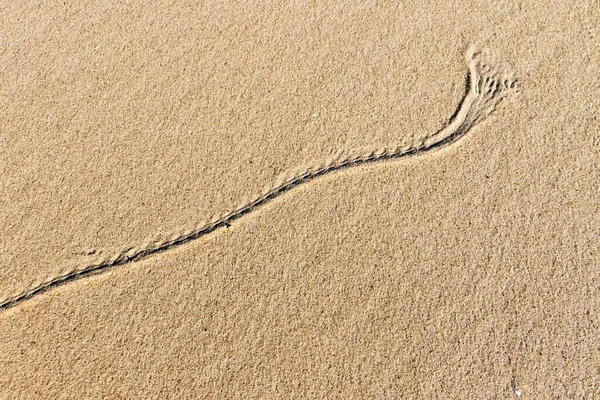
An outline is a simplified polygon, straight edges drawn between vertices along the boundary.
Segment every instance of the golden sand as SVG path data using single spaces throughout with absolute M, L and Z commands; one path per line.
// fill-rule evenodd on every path
M 600 5 L 596 2 L 465 2 L 330 4 L 232 4 L 159 1 L 127 4 L 5 2 L 0 10 L 0 116 L 0 369 L 0 399 L 83 398 L 600 398 L 600 78 Z

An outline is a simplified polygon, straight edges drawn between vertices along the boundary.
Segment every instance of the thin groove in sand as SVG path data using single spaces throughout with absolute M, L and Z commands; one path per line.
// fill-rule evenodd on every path
M 171 249 L 200 238 L 220 228 L 229 226 L 232 221 L 248 214 L 295 187 L 329 173 L 365 164 L 387 160 L 407 158 L 438 150 L 454 142 L 465 135 L 470 129 L 491 114 L 498 103 L 509 95 L 519 90 L 516 78 L 506 70 L 500 69 L 487 52 L 477 51 L 470 46 L 466 54 L 469 71 L 465 93 L 456 111 L 442 129 L 419 140 L 411 146 L 387 148 L 373 151 L 351 153 L 334 157 L 320 164 L 304 168 L 295 173 L 288 179 L 264 191 L 262 195 L 257 197 L 233 211 L 215 218 L 209 223 L 200 225 L 193 229 L 175 235 L 166 241 L 146 243 L 138 247 L 132 247 L 113 256 L 69 271 L 0 301 L 0 309 L 6 309 L 20 304 L 49 290 L 73 281 L 105 272 L 113 268 L 137 261 Z

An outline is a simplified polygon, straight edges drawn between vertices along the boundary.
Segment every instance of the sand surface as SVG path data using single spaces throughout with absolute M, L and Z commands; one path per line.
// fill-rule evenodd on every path
M 117 4 L 86 2 L 0 2 L 0 304 L 5 304 L 54 279 L 185 234 L 241 206 L 307 165 L 324 162 L 340 151 L 347 154 L 414 145 L 446 125 L 464 98 L 469 70 L 464 55 L 469 45 L 490 49 L 498 63 L 519 78 L 520 94 L 510 96 L 457 142 L 428 154 L 342 169 L 301 184 L 228 225 L 182 245 L 43 291 L 0 311 L 0 399 L 117 398 L 600 398 L 600 5 L 597 1 L 549 2 L 474 1 L 337 4 L 302 2 L 295 4 L 233 4 L 160 1 Z

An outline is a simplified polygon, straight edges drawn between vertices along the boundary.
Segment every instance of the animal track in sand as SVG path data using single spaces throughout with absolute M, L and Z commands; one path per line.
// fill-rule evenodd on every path
M 227 213 L 216 216 L 209 221 L 199 223 L 193 228 L 176 233 L 166 240 L 158 240 L 147 242 L 138 246 L 132 246 L 107 258 L 98 259 L 93 262 L 76 267 L 71 267 L 40 283 L 33 284 L 29 289 L 8 296 L 0 301 L 0 309 L 5 309 L 24 302 L 53 288 L 89 276 L 109 271 L 113 268 L 146 258 L 200 238 L 220 228 L 229 226 L 233 221 L 253 211 L 293 188 L 316 178 L 335 171 L 373 162 L 411 157 L 441 149 L 462 137 L 474 126 L 482 121 L 493 112 L 496 106 L 506 97 L 519 91 L 518 79 L 510 72 L 495 61 L 488 51 L 479 51 L 470 46 L 466 53 L 466 59 L 469 68 L 465 93 L 456 111 L 445 125 L 438 131 L 416 140 L 412 145 L 404 147 L 397 146 L 373 150 L 358 150 L 347 152 L 340 152 L 321 162 L 295 169 L 284 174 L 271 186 L 265 188 L 262 193 L 244 202 L 237 208 Z

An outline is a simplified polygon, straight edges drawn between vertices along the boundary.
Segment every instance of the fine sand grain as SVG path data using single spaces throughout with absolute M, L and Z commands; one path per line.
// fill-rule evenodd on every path
M 152 3 L 0 2 L 0 395 L 0 399 L 81 398 L 600 398 L 600 6 L 598 2 L 371 2 L 349 5 L 308 2 L 294 4 L 157 2 Z

